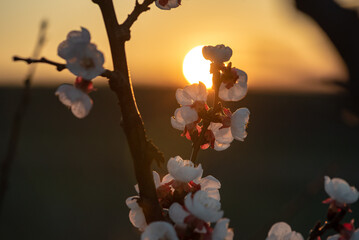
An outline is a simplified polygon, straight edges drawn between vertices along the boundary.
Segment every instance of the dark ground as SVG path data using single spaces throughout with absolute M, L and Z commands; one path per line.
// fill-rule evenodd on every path
M 127 197 L 135 194 L 134 186 L 135 182 L 129 150 L 119 123 L 120 113 L 114 94 L 102 88 L 92 94 L 94 106 L 89 116 L 82 120 L 76 119 L 54 96 L 55 89 L 38 88 L 33 90 L 31 104 L 24 122 L 18 154 L 12 169 L 9 189 L 5 201 L 3 215 L 0 219 L 0 240 L 23 239 L 50 240 L 106 240 L 139 239 L 139 235 L 128 220 L 128 210 L 124 202 Z M 359 187 L 359 129 L 345 126 L 340 120 L 340 108 L 343 98 L 339 96 L 265 93 L 251 91 L 245 99 L 232 108 L 247 106 L 251 112 L 248 136 L 245 142 L 233 142 L 228 151 L 220 152 L 209 150 L 201 152 L 199 157 L 204 169 L 204 176 L 211 174 L 221 181 L 222 208 L 235 231 L 235 239 L 265 239 L 269 226 L 278 221 L 285 221 L 306 237 L 308 231 L 316 221 L 324 218 L 327 206 L 320 203 L 327 197 L 323 188 L 323 176 L 327 174 L 332 177 L 338 176 Z M 149 135 L 165 154 L 166 159 L 178 155 L 188 159 L 190 152 L 190 143 L 171 127 L 169 120 L 177 106 L 174 94 L 175 89 L 156 89 L 136 88 L 137 100 Z M 12 118 L 22 91 L 14 88 L 0 88 L 0 159 L 4 159 Z M 355 217 L 359 222 L 359 204 L 357 202 L 350 217 Z

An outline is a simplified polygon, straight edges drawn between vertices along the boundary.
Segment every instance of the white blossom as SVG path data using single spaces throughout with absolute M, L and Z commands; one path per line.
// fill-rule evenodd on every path
M 219 201 L 220 199 L 219 189 L 221 188 L 221 184 L 219 180 L 214 177 L 210 175 L 203 178 L 202 179 L 202 175 L 197 178 L 193 180 L 194 183 L 200 185 L 200 190 L 207 192 L 208 196 L 215 199 Z M 168 174 L 164 176 L 162 180 L 162 184 L 167 183 L 173 180 L 175 180 L 171 174 Z
M 244 137 L 245 139 L 247 135 L 246 129 L 249 119 L 249 115 L 250 113 L 248 109 L 246 108 L 239 108 L 232 114 L 231 119 L 231 131 L 233 138 L 240 141 L 244 141 Z
M 147 225 L 146 221 L 142 208 L 138 205 L 137 201 L 139 198 L 138 196 L 134 196 L 126 199 L 126 205 L 130 208 L 129 217 L 130 221 L 133 225 L 133 226 L 137 228 L 141 231 L 144 231 Z
M 221 211 L 221 205 L 219 201 L 215 199 L 208 196 L 207 192 L 203 191 L 200 190 L 195 193 L 194 194 L 190 193 L 185 197 L 185 205 L 189 212 L 193 215 L 202 220 L 206 222 L 215 222 L 220 219 L 223 215 L 223 211 Z
M 176 98 L 179 104 L 182 105 L 191 105 L 195 103 L 197 101 L 202 102 L 206 102 L 208 93 L 205 85 L 201 82 L 197 83 L 199 84 L 192 84 L 187 86 L 182 89 L 177 89 L 176 94 Z
M 347 204 L 351 204 L 357 201 L 359 196 L 359 194 L 356 188 L 352 186 L 351 188 L 348 183 L 344 180 L 340 178 L 335 178 L 331 179 L 327 176 L 324 177 L 325 182 L 324 186 L 327 193 L 330 197 L 332 199 L 338 202 L 339 203 Z
M 81 31 L 72 31 L 68 33 L 67 38 L 65 41 L 61 42 L 59 46 L 58 47 L 58 55 L 64 59 L 69 58 L 73 55 L 73 51 L 76 46 L 80 46 L 83 45 L 85 46 L 90 43 L 91 36 L 90 35 L 89 31 L 85 28 L 81 27 Z
M 191 181 L 202 176 L 203 170 L 201 164 L 199 164 L 196 168 L 194 165 L 190 160 L 183 160 L 180 156 L 176 156 L 176 157 L 170 159 L 167 164 L 167 168 L 169 173 L 173 178 L 174 179 L 181 182 L 186 182 L 186 183 Z
M 221 151 L 227 149 L 230 145 L 230 144 L 233 140 L 234 139 L 232 135 L 231 128 L 229 127 L 222 128 L 223 124 L 221 123 L 215 123 L 211 122 L 208 128 L 209 131 L 210 129 L 213 133 L 215 139 L 214 140 L 214 149 L 218 151 Z
M 207 192 L 208 196 L 215 199 L 219 201 L 220 199 L 219 189 L 221 188 L 221 184 L 219 180 L 214 177 L 210 175 L 203 178 L 200 177 L 200 178 L 194 180 L 195 183 L 200 185 L 201 186 L 201 190 Z
M 59 97 L 59 99 L 65 106 L 69 107 L 74 115 L 78 118 L 82 118 L 86 117 L 89 113 L 92 107 L 93 103 L 92 99 L 88 96 L 88 94 L 72 85 L 68 84 L 63 84 L 58 87 L 58 88 L 55 93 L 55 95 Z
M 193 108 L 189 106 L 183 106 L 181 107 L 176 109 L 173 117 L 171 117 L 171 124 L 173 128 L 177 129 L 182 131 L 185 130 L 186 125 L 194 122 L 198 120 L 198 115 L 197 111 Z
M 229 219 L 225 218 L 221 218 L 216 224 L 213 230 L 212 235 L 212 240 L 233 240 L 234 235 L 233 230 L 228 228 L 229 223 Z
M 171 117 L 171 123 L 174 128 L 182 131 L 186 129 L 186 126 L 193 125 L 190 127 L 194 127 L 193 122 L 194 123 L 199 120 L 198 112 L 206 108 L 206 102 L 208 93 L 205 85 L 201 82 L 197 84 L 188 85 L 182 89 L 177 89 L 176 94 L 176 98 L 181 107 L 176 109 L 173 117 Z
M 287 223 L 283 222 L 279 222 L 275 224 L 274 224 L 271 228 L 266 239 L 267 240 L 304 240 L 303 236 L 301 234 L 291 230 L 291 228 Z
M 172 204 L 169 209 L 169 215 L 172 221 L 178 225 L 183 226 L 185 218 L 189 216 L 191 214 L 183 208 L 183 206 L 176 202 Z
M 233 82 L 227 83 L 222 82 L 219 89 L 219 96 L 222 100 L 227 101 L 238 101 L 244 98 L 247 92 L 247 75 L 244 71 L 234 68 L 233 69 L 234 73 L 235 71 L 235 78 L 237 79 L 233 79 Z
M 177 8 L 181 4 L 181 0 L 156 0 L 155 3 L 157 7 L 163 10 L 169 10 L 173 8 Z
M 359 229 L 358 229 L 356 230 L 355 230 L 350 238 L 350 239 L 347 240 L 359 240 Z M 326 239 L 328 240 L 338 240 L 342 239 L 340 234 L 336 234 L 332 236 L 330 236 Z
M 233 114 L 227 109 L 226 112 L 227 116 L 223 118 L 223 123 L 217 123 L 211 122 L 208 128 L 213 134 L 214 139 L 210 139 L 213 143 L 213 147 L 215 150 L 220 151 L 227 149 L 230 145 L 231 142 L 235 139 L 243 142 L 247 135 L 246 128 L 249 120 L 249 116 L 250 112 L 247 108 L 241 108 L 236 110 Z
M 84 79 L 90 80 L 103 73 L 104 71 L 103 65 L 104 61 L 104 57 L 102 52 L 98 51 L 95 44 L 90 43 L 90 34 L 86 28 L 82 28 L 81 32 L 79 31 L 73 31 L 69 33 L 66 40 L 60 43 L 58 47 L 58 55 L 66 60 L 66 67 L 75 75 L 83 78 Z
M 166 222 L 162 221 L 156 221 L 158 222 L 154 222 L 150 223 L 141 236 L 141 240 L 178 240 L 178 238 L 175 230 L 173 226 L 170 224 Z
M 222 63 L 227 61 L 231 58 L 232 54 L 232 49 L 221 44 L 222 45 L 211 46 L 207 46 L 203 47 L 202 51 L 204 58 L 211 61 L 215 63 Z

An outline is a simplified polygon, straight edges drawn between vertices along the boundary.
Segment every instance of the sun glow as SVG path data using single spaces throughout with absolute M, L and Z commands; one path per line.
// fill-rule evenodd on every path
M 202 50 L 203 46 L 197 46 L 189 51 L 185 57 L 183 63 L 183 73 L 188 82 L 192 84 L 194 83 L 198 83 L 199 81 L 203 82 L 206 86 L 207 88 L 211 88 L 212 86 L 212 74 L 210 74 L 210 66 L 211 62 L 210 61 L 205 59 L 202 54 Z

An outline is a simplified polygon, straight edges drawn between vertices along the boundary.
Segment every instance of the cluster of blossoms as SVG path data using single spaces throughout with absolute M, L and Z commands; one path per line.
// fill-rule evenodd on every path
M 345 211 L 350 211 L 349 204 L 355 203 L 359 197 L 359 193 L 355 187 L 351 187 L 345 180 L 339 178 L 335 178 L 331 179 L 327 176 L 324 177 L 324 186 L 326 193 L 331 197 L 322 202 L 329 205 L 327 217 L 327 222 L 332 221 L 340 212 Z M 288 224 L 283 222 L 280 222 L 273 225 L 270 230 L 266 239 L 267 240 L 305 240 L 301 234 L 291 230 L 291 228 Z M 359 240 L 359 229 L 355 230 L 354 225 L 354 219 L 348 223 L 334 223 L 337 225 L 332 227 L 340 234 L 333 235 L 327 238 L 327 240 Z M 317 240 L 321 239 L 318 235 Z
M 58 55 L 62 58 L 66 60 L 66 68 L 77 77 L 73 85 L 65 84 L 60 85 L 55 94 L 64 105 L 70 108 L 73 114 L 78 118 L 83 118 L 87 116 L 92 107 L 93 102 L 92 101 L 88 94 L 94 90 L 93 86 L 92 79 L 102 74 L 106 70 L 103 68 L 104 58 L 102 53 L 97 49 L 96 45 L 90 42 L 91 37 L 89 31 L 83 27 L 80 31 L 71 31 L 68 35 L 66 40 L 60 43 L 58 47 Z
M 178 239 L 185 240 L 193 239 L 216 240 L 232 240 L 234 236 L 232 229 L 228 228 L 229 219 L 223 217 L 221 207 L 219 190 L 221 186 L 219 181 L 212 176 L 202 177 L 203 171 L 201 164 L 196 166 L 192 161 L 176 156 L 168 161 L 167 168 L 169 173 L 161 179 L 157 172 L 152 172 L 156 188 L 159 203 L 163 210 L 163 216 L 166 221 L 147 224 L 138 196 L 127 198 L 126 203 L 130 210 L 129 217 L 132 224 L 142 232 L 142 239 L 151 240 L 163 239 L 172 240 Z M 249 117 L 249 109 L 241 108 L 232 113 L 228 108 L 223 107 L 220 101 L 237 101 L 243 98 L 247 91 L 247 76 L 243 71 L 231 67 L 231 62 L 225 67 L 224 62 L 228 61 L 232 54 L 232 49 L 223 45 L 218 45 L 214 47 L 208 46 L 203 48 L 203 56 L 212 61 L 211 71 L 213 75 L 214 91 L 215 97 L 213 107 L 208 107 L 207 102 L 208 91 L 203 83 L 189 85 L 176 91 L 176 98 L 181 107 L 176 110 L 174 115 L 171 119 L 171 123 L 174 128 L 182 131 L 185 136 L 203 149 L 211 147 L 217 150 L 223 150 L 229 147 L 230 143 L 235 139 L 243 141 L 247 134 L 246 127 Z M 135 190 L 139 193 L 139 189 L 136 185 Z
M 249 110 L 246 108 L 239 108 L 233 114 L 229 108 L 224 108 L 215 96 L 214 108 L 210 108 L 207 104 L 207 100 L 208 92 L 204 84 L 200 82 L 199 84 L 192 84 L 176 91 L 176 98 L 181 107 L 176 109 L 174 115 L 171 119 L 171 123 L 174 128 L 182 131 L 184 136 L 191 141 L 196 142 L 203 131 L 203 138 L 199 140 L 202 150 L 210 147 L 218 151 L 226 150 L 234 139 L 241 141 L 247 136 L 246 128 L 249 118 Z M 223 45 L 207 46 L 203 48 L 203 56 L 207 59 L 211 61 L 211 72 L 213 75 L 213 84 L 216 96 L 223 101 L 239 101 L 247 94 L 247 76 L 245 72 L 236 68 L 233 68 L 230 62 L 226 67 L 224 62 L 229 61 L 232 55 L 232 49 Z
M 163 239 L 172 240 L 178 239 L 231 240 L 234 235 L 232 229 L 228 229 L 229 219 L 223 218 L 223 212 L 221 208 L 219 189 L 221 186 L 219 181 L 212 176 L 202 177 L 203 171 L 201 164 L 196 166 L 192 161 L 183 159 L 178 156 L 168 160 L 167 168 L 169 173 L 161 180 L 157 172 L 152 172 L 159 202 L 163 210 L 163 215 L 167 222 L 154 222 L 147 226 L 144 214 L 139 201 L 139 196 L 130 197 L 126 201 L 127 206 L 131 209 L 129 215 L 131 223 L 142 232 L 142 239 L 151 240 Z M 246 127 L 249 117 L 249 109 L 241 108 L 232 113 L 228 108 L 223 107 L 220 101 L 237 101 L 243 98 L 247 91 L 247 75 L 242 71 L 231 67 L 231 62 L 225 67 L 224 62 L 228 61 L 232 54 L 232 49 L 223 45 L 218 45 L 214 47 L 208 46 L 203 48 L 203 56 L 211 61 L 211 71 L 213 78 L 214 91 L 215 97 L 213 107 L 209 107 L 206 102 L 208 93 L 204 83 L 190 85 L 176 91 L 176 98 L 181 107 L 176 110 L 174 115 L 171 119 L 171 123 L 174 128 L 182 131 L 185 136 L 203 149 L 211 147 L 217 150 L 223 150 L 229 147 L 230 143 L 235 139 L 243 141 L 247 134 Z M 199 151 L 195 148 L 193 145 L 193 151 Z M 139 192 L 137 185 L 135 190 Z
M 203 171 L 201 164 L 195 165 L 196 157 L 196 151 L 210 147 L 218 151 L 226 150 L 234 139 L 244 141 L 247 135 L 246 129 L 249 119 L 250 111 L 246 108 L 240 108 L 233 112 L 221 104 L 225 101 L 238 101 L 244 98 L 247 92 L 247 74 L 242 70 L 232 67 L 232 63 L 224 64 L 229 61 L 232 55 L 232 49 L 223 45 L 203 47 L 202 52 L 204 58 L 211 61 L 210 71 L 213 76 L 214 104 L 211 108 L 207 103 L 208 92 L 204 83 L 193 84 L 177 90 L 176 95 L 177 102 L 181 105 L 171 118 L 171 123 L 174 128 L 182 131 L 182 135 L 193 142 L 193 149 L 191 160 L 183 160 L 179 155 L 168 160 L 167 166 L 168 174 L 161 179 L 158 173 L 153 170 L 153 179 L 155 184 L 158 201 L 162 209 L 163 221 L 158 221 L 147 224 L 139 196 L 134 196 L 127 198 L 126 203 L 130 209 L 129 218 L 132 224 L 142 232 L 141 240 L 233 240 L 234 236 L 233 230 L 229 227 L 229 219 L 223 217 L 224 212 L 221 210 L 220 193 L 221 184 L 215 177 L 211 176 L 202 177 Z M 61 84 L 55 93 L 63 104 L 70 108 L 73 114 L 78 118 L 84 118 L 89 114 L 93 103 L 88 94 L 94 90 L 92 79 L 104 73 L 104 56 L 91 41 L 91 37 L 88 29 L 82 28 L 81 31 L 72 31 L 68 34 L 67 39 L 58 45 L 58 55 L 66 61 L 66 68 L 77 77 L 74 84 Z M 345 180 L 338 178 L 330 179 L 327 175 L 324 179 L 324 189 L 330 197 L 322 202 L 329 205 L 326 224 L 339 233 L 328 237 L 327 240 L 359 240 L 359 229 L 355 229 L 353 220 L 347 223 L 340 223 L 346 212 L 351 212 L 350 205 L 358 200 L 359 194 L 356 188 L 350 186 Z M 292 230 L 286 222 L 278 222 L 272 226 L 268 233 L 266 240 L 304 240 L 302 235 Z M 155 0 L 156 7 L 167 10 L 181 6 L 181 0 Z M 321 240 L 322 228 L 318 223 L 311 233 L 319 233 L 311 235 L 309 239 Z M 136 184 L 135 189 L 140 196 L 139 187 Z
M 169 222 L 155 222 L 147 225 L 143 211 L 138 201 L 139 196 L 135 196 L 129 197 L 126 201 L 127 206 L 131 209 L 129 214 L 130 222 L 142 232 L 142 239 L 152 240 L 161 239 L 171 240 L 180 239 L 188 239 L 229 240 L 233 239 L 233 230 L 228 228 L 229 220 L 225 218 L 222 218 L 223 214 L 221 207 L 219 189 L 221 186 L 220 182 L 212 176 L 202 177 L 203 171 L 201 164 L 195 166 L 190 160 L 183 160 L 181 157 L 177 156 L 168 161 L 167 168 L 169 173 L 161 179 L 156 171 L 152 172 L 160 204 L 163 209 L 163 215 Z M 134 189 L 139 192 L 137 184 Z M 211 226 L 216 223 L 214 227 Z

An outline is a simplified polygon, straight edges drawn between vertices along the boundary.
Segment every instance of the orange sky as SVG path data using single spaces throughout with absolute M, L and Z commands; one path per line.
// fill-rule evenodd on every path
M 265 89 L 281 89 L 308 91 L 324 91 L 330 87 L 322 83 L 323 79 L 346 79 L 346 70 L 338 55 L 316 24 L 295 10 L 291 0 L 184 0 L 179 8 L 168 11 L 159 10 L 153 5 L 151 10 L 141 15 L 132 30 L 132 39 L 127 45 L 128 62 L 134 84 L 176 86 L 185 86 L 185 81 L 182 71 L 182 63 L 186 53 L 196 46 L 209 44 L 214 45 L 223 43 L 233 49 L 232 65 L 247 72 L 249 77 L 249 87 Z M 23 63 L 13 63 L 10 58 L 15 54 L 26 57 L 31 55 L 36 40 L 41 19 L 46 18 L 50 21 L 47 42 L 42 54 L 52 60 L 63 62 L 57 55 L 57 47 L 70 30 L 79 30 L 81 25 L 88 28 L 92 35 L 92 40 L 105 55 L 105 67 L 111 69 L 111 57 L 101 14 L 97 6 L 89 0 L 16 0 L 16 1 L 0 1 L 0 49 L 0 85 L 20 84 L 28 67 Z M 53 85 L 62 82 L 72 83 L 75 77 L 65 70 L 59 74 L 53 67 L 46 65 L 39 65 L 35 80 L 36 85 Z M 135 0 L 114 0 L 119 19 L 123 20 L 127 14 L 133 9 Z M 100 79 L 96 79 L 94 85 L 104 81 Z

